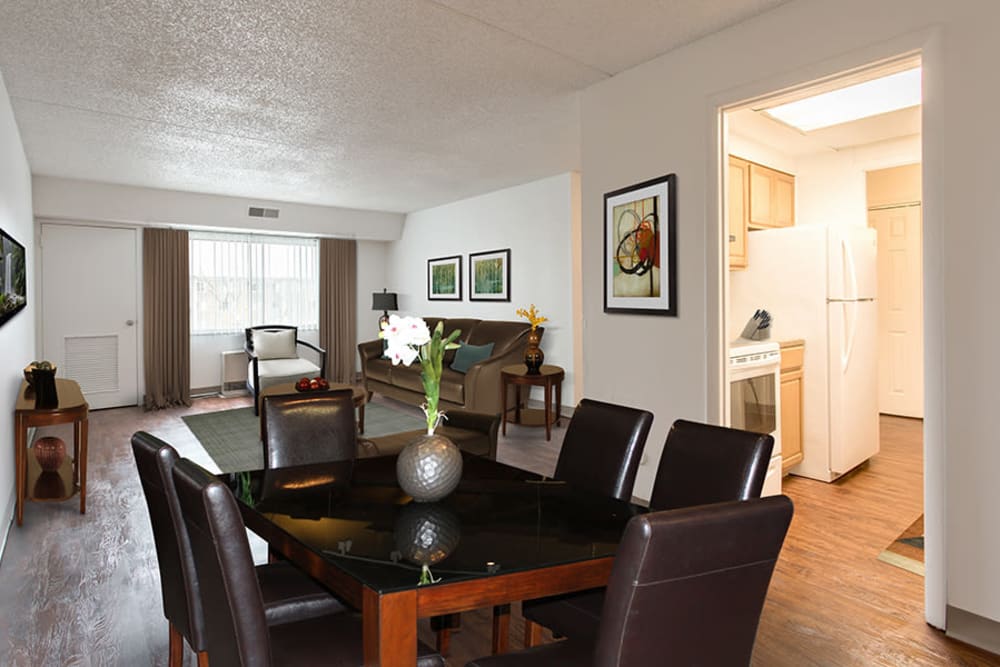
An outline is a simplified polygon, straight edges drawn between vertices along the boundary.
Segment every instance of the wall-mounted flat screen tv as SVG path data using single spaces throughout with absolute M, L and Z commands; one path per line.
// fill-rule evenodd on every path
M 26 267 L 25 248 L 11 237 L 4 230 L 0 229 L 0 327 L 26 306 Z

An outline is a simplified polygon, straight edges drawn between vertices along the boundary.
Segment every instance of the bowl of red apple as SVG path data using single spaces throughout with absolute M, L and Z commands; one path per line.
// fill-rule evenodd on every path
M 324 378 L 320 377 L 312 378 L 303 377 L 295 383 L 295 389 L 300 392 L 319 391 L 323 391 L 328 390 L 330 386 L 328 381 Z

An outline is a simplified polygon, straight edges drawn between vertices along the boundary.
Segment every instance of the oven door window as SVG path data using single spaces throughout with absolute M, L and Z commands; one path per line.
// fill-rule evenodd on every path
M 731 387 L 732 427 L 759 433 L 773 433 L 777 428 L 776 399 L 776 384 L 774 372 L 762 375 L 733 381 Z

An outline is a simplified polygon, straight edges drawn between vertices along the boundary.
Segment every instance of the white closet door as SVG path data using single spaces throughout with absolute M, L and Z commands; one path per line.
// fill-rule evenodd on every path
M 57 376 L 77 380 L 92 409 L 138 405 L 138 347 L 139 315 L 138 292 L 139 237 L 136 229 L 43 223 L 41 227 L 41 288 L 43 357 L 58 365 Z

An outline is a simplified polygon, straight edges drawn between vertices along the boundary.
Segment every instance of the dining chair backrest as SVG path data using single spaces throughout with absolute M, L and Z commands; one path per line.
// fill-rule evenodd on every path
M 356 458 L 357 448 L 357 430 L 352 390 L 348 388 L 324 392 L 264 396 L 262 411 L 262 438 L 264 445 L 265 467 L 277 468 L 314 463 L 323 463 Z
M 773 436 L 724 427 L 677 419 L 668 434 L 661 456 L 650 500 L 650 508 L 655 511 L 715 503 L 760 498 L 774 442 Z
M 553 478 L 620 500 L 630 500 L 639 464 L 653 418 L 652 412 L 584 398 L 580 401 L 567 428 Z
M 183 518 L 189 537 L 200 584 L 201 601 L 205 611 L 205 636 L 209 665 L 267 666 L 271 664 L 269 636 L 263 601 L 242 518 L 232 492 L 201 467 L 186 459 L 181 459 L 173 467 L 173 477 Z
M 195 651 L 204 651 L 204 617 L 198 593 L 198 581 L 187 533 L 180 521 L 180 511 L 171 470 L 180 458 L 173 447 L 148 433 L 139 431 L 132 436 L 131 445 L 150 517 L 160 575 L 164 614 L 167 619 L 187 640 Z
M 774 568 L 793 513 L 792 502 L 783 495 L 763 499 L 710 505 L 639 515 L 629 522 L 616 556 L 607 589 L 597 637 L 594 664 L 604 667 L 641 667 L 667 664 L 684 665 L 749 665 L 761 612 Z

